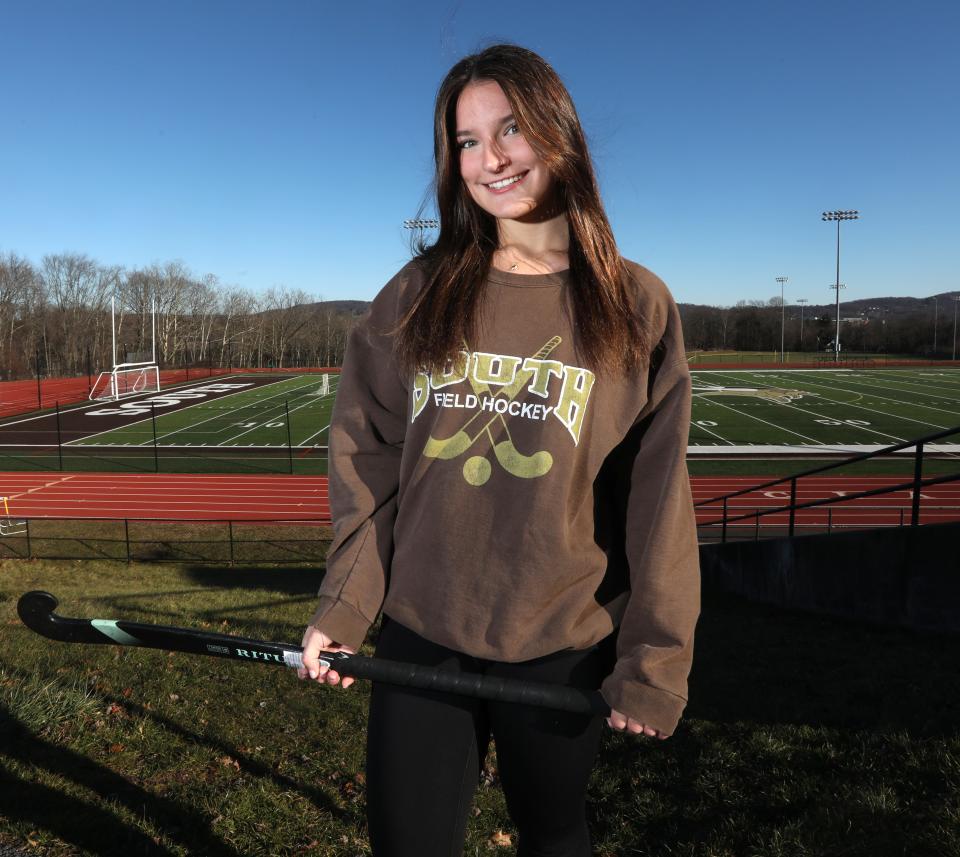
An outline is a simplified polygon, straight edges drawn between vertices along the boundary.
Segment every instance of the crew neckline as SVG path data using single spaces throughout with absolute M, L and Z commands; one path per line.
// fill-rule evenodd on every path
M 564 269 L 560 271 L 542 274 L 522 274 L 501 270 L 491 266 L 487 277 L 491 282 L 516 287 L 542 287 L 561 286 L 567 284 L 570 278 L 570 268 Z

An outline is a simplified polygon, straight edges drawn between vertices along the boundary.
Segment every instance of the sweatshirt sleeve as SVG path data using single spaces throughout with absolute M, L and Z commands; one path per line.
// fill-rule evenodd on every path
M 407 415 L 407 389 L 395 366 L 390 339 L 383 332 L 395 322 L 400 273 L 377 295 L 368 314 L 355 327 L 349 336 L 333 409 L 329 437 L 329 497 L 335 535 L 327 555 L 326 572 L 319 591 L 319 606 L 309 622 L 339 643 L 358 649 L 380 610 L 386 590 L 393 547 L 393 529 L 396 516 L 401 460 Z
M 637 419 L 642 433 L 637 453 L 632 463 L 626 509 L 626 551 L 631 589 L 619 630 L 615 670 L 601 685 L 602 695 L 611 708 L 669 735 L 674 731 L 687 701 L 687 680 L 692 660 L 694 631 L 700 608 L 700 572 L 696 526 L 686 462 L 691 403 L 691 381 L 679 330 L 679 319 L 677 314 L 672 344 L 664 342 L 666 354 L 653 382 L 648 402 Z

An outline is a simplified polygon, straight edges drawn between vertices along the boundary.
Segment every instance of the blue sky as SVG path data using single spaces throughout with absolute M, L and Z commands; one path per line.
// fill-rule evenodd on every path
M 860 209 L 863 219 L 843 225 L 841 272 L 845 299 L 886 295 L 926 296 L 960 289 L 960 157 L 960 4 L 953 2 L 737 2 L 435 2 L 185 2 L 0 1 L 0 253 L 15 252 L 37 263 L 47 253 L 74 251 L 129 268 L 179 258 L 194 272 L 257 291 L 276 285 L 300 289 L 319 299 L 370 299 L 410 255 L 401 221 L 415 214 L 430 178 L 432 98 L 443 75 L 460 56 L 496 41 L 514 41 L 539 52 L 555 66 L 574 97 L 591 144 L 605 202 L 622 253 L 660 273 L 680 301 L 726 305 L 780 294 L 774 277 L 789 276 L 785 296 L 829 304 L 834 277 L 835 227 L 819 220 L 822 209 Z

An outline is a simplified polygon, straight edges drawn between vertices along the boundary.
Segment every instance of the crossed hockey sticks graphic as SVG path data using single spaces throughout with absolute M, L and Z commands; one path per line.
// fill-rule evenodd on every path
M 544 475 L 552 468 L 553 458 L 549 451 L 543 449 L 528 456 L 516 449 L 506 421 L 501 413 L 494 414 L 472 437 L 468 431 L 469 426 L 484 415 L 478 411 L 452 436 L 442 439 L 430 435 L 422 454 L 428 458 L 449 459 L 455 458 L 467 451 L 485 432 L 489 436 L 498 463 L 510 474 L 523 478 L 532 478 Z M 468 482 L 476 485 L 483 484 L 489 477 L 489 464 L 484 456 L 475 456 L 467 461 L 464 468 L 464 475 Z M 519 371 L 513 382 L 494 395 L 494 398 L 502 398 L 509 402 L 513 401 L 529 380 L 529 375 Z M 532 356 L 536 359 L 542 359 L 549 355 L 562 341 L 558 335 L 549 340 Z M 496 441 L 489 427 L 499 418 L 507 435 L 507 440 Z M 467 376 L 475 394 L 490 393 L 490 385 L 477 383 L 473 377 Z

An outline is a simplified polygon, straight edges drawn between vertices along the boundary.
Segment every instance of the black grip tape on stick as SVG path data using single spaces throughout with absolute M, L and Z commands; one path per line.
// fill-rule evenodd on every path
M 46 591 L 31 591 L 20 597 L 17 607 L 18 614 L 25 625 L 38 634 L 62 642 L 122 645 L 191 653 L 242 661 L 282 665 L 293 668 L 302 667 L 302 648 L 292 644 L 272 642 L 184 628 L 118 620 L 77 619 L 55 615 L 58 599 Z M 598 691 L 561 685 L 501 678 L 472 673 L 457 673 L 430 667 L 340 652 L 321 652 L 321 660 L 343 676 L 491 700 L 608 717 L 611 710 Z

